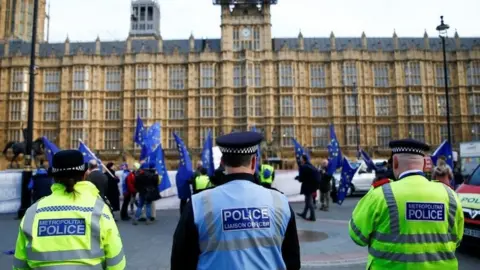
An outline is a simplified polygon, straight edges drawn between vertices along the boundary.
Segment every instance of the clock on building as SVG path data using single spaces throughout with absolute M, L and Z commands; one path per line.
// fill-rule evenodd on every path
M 250 37 L 251 31 L 249 28 L 244 28 L 242 31 L 243 36 L 246 38 Z

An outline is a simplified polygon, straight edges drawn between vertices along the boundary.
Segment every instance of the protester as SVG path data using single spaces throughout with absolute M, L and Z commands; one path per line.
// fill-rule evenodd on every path
M 105 172 L 105 176 L 107 177 L 107 185 L 106 196 L 109 202 L 112 209 L 112 211 L 120 211 L 120 194 L 118 186 L 120 180 L 116 177 L 114 164 L 110 162 L 111 163 L 108 163 L 106 167 L 108 171 L 109 172 Z

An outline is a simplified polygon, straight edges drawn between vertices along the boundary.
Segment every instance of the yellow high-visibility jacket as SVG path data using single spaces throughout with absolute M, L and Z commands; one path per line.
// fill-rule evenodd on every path
M 123 270 L 126 266 L 126 261 L 121 240 L 118 229 L 109 208 L 100 197 L 97 189 L 91 182 L 82 181 L 75 184 L 75 194 L 65 193 L 65 187 L 61 184 L 53 184 L 52 189 L 52 194 L 40 200 L 29 208 L 21 222 L 17 240 L 14 258 L 13 269 L 33 269 L 48 267 L 47 269 L 63 269 L 62 266 L 74 266 L 83 267 L 88 266 L 94 269 Z

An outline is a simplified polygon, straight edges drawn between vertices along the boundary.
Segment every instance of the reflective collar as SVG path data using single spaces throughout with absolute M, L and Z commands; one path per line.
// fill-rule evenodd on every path
M 423 171 L 419 170 L 409 170 L 404 172 L 399 175 L 398 180 L 400 180 L 407 177 L 415 175 L 417 175 L 425 177 L 425 173 L 424 175 Z
M 75 191 L 81 194 L 84 193 L 89 193 L 94 196 L 98 196 L 99 192 L 95 185 L 89 181 L 78 181 L 74 186 Z M 59 183 L 54 183 L 51 187 L 52 193 L 59 195 L 65 195 L 65 187 L 63 184 Z

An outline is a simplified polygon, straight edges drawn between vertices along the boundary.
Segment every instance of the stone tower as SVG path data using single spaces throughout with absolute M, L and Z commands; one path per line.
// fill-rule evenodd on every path
M 160 8 L 158 2 L 155 0 L 133 0 L 132 3 L 131 25 L 130 28 L 129 35 L 133 37 L 160 37 Z

